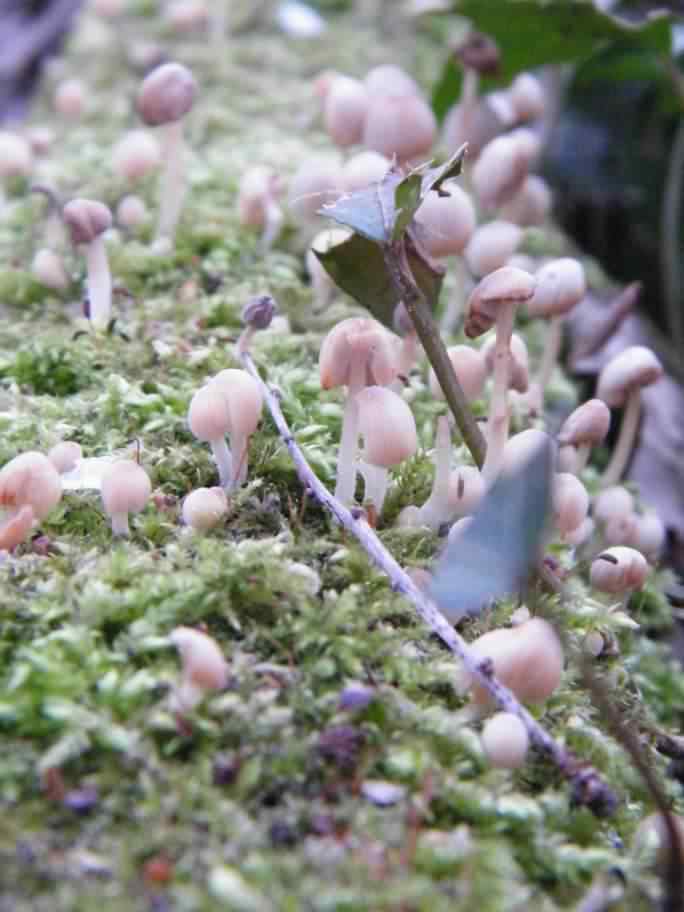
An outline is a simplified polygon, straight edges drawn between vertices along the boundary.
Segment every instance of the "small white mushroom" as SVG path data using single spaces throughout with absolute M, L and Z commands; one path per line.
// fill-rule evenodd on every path
M 428 155 L 436 137 L 437 123 L 432 110 L 422 97 L 414 94 L 371 96 L 364 127 L 362 141 L 365 146 L 389 158 L 395 156 L 399 162 L 406 162 Z
M 247 371 L 236 369 L 226 369 L 219 372 L 208 385 L 220 389 L 228 406 L 229 421 L 228 432 L 233 469 L 233 476 L 228 489 L 244 484 L 247 478 L 248 462 L 248 438 L 255 432 L 261 418 L 263 399 L 260 385 Z
M 632 548 L 623 546 L 617 546 L 606 549 L 592 562 L 590 570 L 590 581 L 592 586 L 603 592 L 614 594 L 621 594 L 641 588 L 646 581 L 649 571 L 648 563 L 642 554 Z
M 228 681 L 228 665 L 218 643 L 211 637 L 201 631 L 183 626 L 174 629 L 169 636 L 170 642 L 178 649 L 182 664 L 182 676 L 180 685 L 175 688 L 172 695 L 172 706 L 176 711 L 183 713 L 193 710 L 207 693 L 225 688 Z
M 204 487 L 193 490 L 183 501 L 182 514 L 184 523 L 193 529 L 200 531 L 207 531 L 217 525 L 227 513 L 228 503 L 225 491 L 220 487 L 208 488 Z
M 600 445 L 604 440 L 608 432 L 610 424 L 610 412 L 605 403 L 598 399 L 591 399 L 580 406 L 572 412 L 563 424 L 558 435 L 558 441 L 561 446 L 571 446 L 576 448 L 576 456 L 572 470 L 575 474 L 579 474 L 586 466 L 592 446 Z
M 516 716 L 510 713 L 503 712 L 493 715 L 484 725 L 481 736 L 482 744 L 488 759 L 493 767 L 507 769 L 516 769 L 524 763 L 529 747 L 529 737 L 522 721 Z
M 74 469 L 82 457 L 82 448 L 76 441 L 61 441 L 52 447 L 48 452 L 47 456 L 61 476 Z
M 112 152 L 111 164 L 115 173 L 129 183 L 138 181 L 157 170 L 161 164 L 161 151 L 157 139 L 145 130 L 133 130 L 124 135 L 115 146 Z
M 371 150 L 365 150 L 350 158 L 341 169 L 340 180 L 342 189 L 348 193 L 365 188 L 382 180 L 391 166 L 391 161 L 384 156 Z
M 111 318 L 112 282 L 103 234 L 112 226 L 112 214 L 108 207 L 100 202 L 82 198 L 77 198 L 66 204 L 63 210 L 63 219 L 70 233 L 73 245 L 86 245 L 86 256 L 89 314 L 92 326 L 101 329 L 107 326 Z
M 110 518 L 113 534 L 121 536 L 129 536 L 129 514 L 141 512 L 148 502 L 151 492 L 150 478 L 142 467 L 134 460 L 119 460 L 113 464 L 102 477 L 101 494 L 104 510 Z
M 0 520 L 0 550 L 10 550 L 29 537 L 34 521 L 43 519 L 56 507 L 62 497 L 62 484 L 60 476 L 50 460 L 40 452 L 28 451 L 12 459 L 0 471 L 0 509 L 2 513 Z
M 464 252 L 465 257 L 468 267 L 474 276 L 481 277 L 493 272 L 506 264 L 517 248 L 523 236 L 522 229 L 517 225 L 501 220 L 494 220 L 483 225 L 475 230 Z
M 552 489 L 552 497 L 554 524 L 563 539 L 574 533 L 587 517 L 589 506 L 589 497 L 585 487 L 577 477 L 570 473 L 558 473 L 553 476 Z
M 37 280 L 47 287 L 59 292 L 63 292 L 69 287 L 70 281 L 65 269 L 62 259 L 58 254 L 47 248 L 41 248 L 35 253 L 30 270 Z
M 367 87 L 359 80 L 344 76 L 339 76 L 333 82 L 324 102 L 323 117 L 325 127 L 330 137 L 337 146 L 344 148 L 357 144 L 361 141 L 369 105 L 369 93 Z

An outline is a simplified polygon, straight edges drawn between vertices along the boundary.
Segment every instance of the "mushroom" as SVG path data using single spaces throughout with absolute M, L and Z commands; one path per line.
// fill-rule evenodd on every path
M 364 82 L 369 95 L 374 96 L 421 95 L 420 88 L 413 78 L 400 67 L 393 64 L 382 64 L 373 68 L 367 73 Z
M 471 176 L 474 193 L 485 211 L 496 210 L 515 197 L 521 189 L 528 174 L 530 165 L 529 151 L 526 145 L 511 133 L 495 138 L 486 145 L 473 167 Z
M 515 110 L 516 118 L 519 123 L 538 119 L 543 116 L 546 106 L 546 99 L 544 89 L 540 81 L 532 73 L 522 72 L 516 76 L 508 90 L 507 94 Z
M 222 487 L 229 490 L 232 486 L 233 474 L 233 459 L 225 439 L 230 427 L 231 419 L 228 403 L 222 391 L 217 385 L 209 383 L 195 392 L 190 403 L 188 414 L 188 425 L 193 435 L 198 439 L 209 443 L 219 472 L 219 480 Z
M 339 196 L 342 189 L 341 182 L 342 178 L 339 160 L 324 156 L 320 156 L 303 161 L 290 180 L 288 188 L 288 209 L 291 216 L 301 225 L 306 228 L 318 219 L 321 207 L 335 201 Z
M 112 226 L 112 214 L 108 207 L 100 202 L 82 198 L 77 198 L 66 204 L 63 210 L 63 219 L 70 233 L 73 245 L 87 245 L 86 254 L 88 298 L 88 309 L 90 321 L 95 328 L 104 328 L 109 324 L 111 316 L 112 282 L 103 234 Z
M 164 163 L 160 187 L 160 205 L 158 227 L 158 237 L 173 242 L 176 227 L 182 207 L 185 188 L 183 176 L 183 119 L 192 107 L 197 91 L 197 84 L 190 70 L 178 63 L 172 62 L 156 67 L 143 81 L 138 92 L 136 102 L 137 110 L 145 125 L 162 128 L 162 156 Z
M 497 45 L 489 36 L 477 31 L 471 31 L 460 46 L 455 49 L 454 56 L 463 69 L 463 78 L 459 102 L 452 111 L 449 129 L 450 148 L 455 148 L 470 140 L 472 135 L 477 132 L 478 95 L 480 75 L 494 75 L 499 68 L 500 54 Z
M 648 512 L 636 517 L 634 530 L 628 543 L 642 553 L 650 563 L 655 563 L 662 552 L 666 539 L 666 529 L 662 521 L 655 512 Z
M 76 441 L 61 441 L 52 447 L 48 452 L 47 456 L 48 458 L 60 475 L 64 474 L 73 470 L 82 458 L 82 448 Z
M 604 540 L 607 545 L 621 545 L 630 544 L 636 530 L 636 515 L 634 511 L 634 500 L 630 492 L 622 486 L 611 486 L 601 491 L 594 500 L 593 511 L 594 517 L 601 525 Z
M 203 487 L 194 490 L 185 498 L 182 508 L 182 515 L 184 523 L 193 529 L 200 531 L 206 531 L 216 526 L 227 513 L 228 503 L 225 491 L 220 487 L 207 488 Z
M 564 540 L 575 532 L 587 517 L 589 506 L 589 497 L 583 484 L 576 476 L 570 473 L 558 473 L 553 476 L 552 487 L 552 497 L 554 524 Z
M 437 122 L 431 109 L 423 98 L 415 94 L 371 96 L 365 121 L 362 140 L 366 147 L 389 158 L 395 157 L 401 164 L 427 155 L 433 145 L 437 131 Z
M 529 738 L 526 728 L 520 719 L 511 713 L 501 712 L 491 717 L 484 725 L 481 736 L 482 745 L 489 762 L 493 767 L 505 769 L 516 769 L 524 763 L 529 747 Z
M 37 280 L 47 287 L 59 292 L 63 292 L 69 287 L 70 281 L 61 258 L 58 254 L 47 248 L 41 248 L 35 253 L 31 266 L 31 271 Z
M 510 377 L 510 344 L 513 328 L 515 310 L 519 303 L 532 297 L 535 287 L 535 279 L 525 271 L 510 267 L 502 267 L 484 278 L 475 288 L 468 299 L 465 332 L 469 338 L 475 338 L 496 325 L 496 338 L 494 355 L 493 386 L 487 430 L 487 450 L 482 471 L 483 477 L 488 486 L 494 481 L 500 470 L 503 451 L 508 435 L 509 414 L 507 393 Z
M 606 364 L 599 375 L 597 390 L 597 396 L 605 401 L 611 408 L 624 407 L 624 413 L 619 435 L 611 460 L 602 477 L 601 481 L 603 486 L 614 485 L 620 478 L 629 460 L 639 423 L 641 402 L 641 388 L 657 382 L 663 375 L 663 368 L 655 354 L 648 348 L 641 346 L 633 346 L 626 349 Z
M 325 128 L 335 144 L 342 149 L 359 143 L 362 137 L 369 104 L 369 91 L 362 81 L 344 76 L 338 76 L 333 82 L 324 102 L 323 116 Z
M 157 139 L 145 130 L 133 130 L 124 135 L 114 147 L 111 160 L 112 168 L 121 178 L 130 183 L 140 180 L 159 168 L 161 161 L 161 153 Z
M 124 459 L 114 463 L 102 477 L 101 494 L 104 509 L 111 521 L 113 535 L 126 536 L 130 534 L 128 518 L 129 514 L 141 512 L 146 505 L 151 493 L 151 482 L 146 472 L 136 461 Z
M 527 392 L 529 385 L 529 358 L 526 344 L 522 336 L 513 332 L 510 342 L 510 366 L 509 389 L 521 394 Z M 495 362 L 494 356 L 496 345 L 496 337 L 489 337 L 480 350 L 485 363 L 487 372 L 492 373 Z
M 169 641 L 178 649 L 182 664 L 182 677 L 180 685 L 174 689 L 172 696 L 172 705 L 175 711 L 183 713 L 192 710 L 202 699 L 207 692 L 224 689 L 228 681 L 228 665 L 218 644 L 214 639 L 201 631 L 181 625 L 174 629 L 169 636 Z
M 363 440 L 363 448 L 359 469 L 364 478 L 365 486 L 364 500 L 373 504 L 377 515 L 381 513 L 386 493 L 388 480 L 388 468 L 399 464 L 414 454 L 417 448 L 417 435 L 415 421 L 408 405 L 401 397 L 385 386 L 368 386 L 356 395 L 356 406 L 358 410 L 358 427 Z
M 149 218 L 149 213 L 146 205 L 143 199 L 136 195 L 126 195 L 119 202 L 116 209 L 116 221 L 123 228 L 129 231 L 135 231 L 147 223 Z
M 633 548 L 622 546 L 617 546 L 606 549 L 592 562 L 590 570 L 590 581 L 592 586 L 603 592 L 611 594 L 623 594 L 641 588 L 645 583 L 649 570 L 648 564 L 643 555 Z
M 610 424 L 610 409 L 599 399 L 591 399 L 583 404 L 573 411 L 563 424 L 558 435 L 558 442 L 562 447 L 571 446 L 577 450 L 572 470 L 577 476 L 587 464 L 592 446 L 600 445 L 604 440 L 608 432 Z
M 504 266 L 514 253 L 523 236 L 523 232 L 519 226 L 502 220 L 494 220 L 483 225 L 474 231 L 465 249 L 464 254 L 468 267 L 473 275 L 477 277 L 482 277 Z
M 552 207 L 552 194 L 547 182 L 537 175 L 531 174 L 526 177 L 517 193 L 507 201 L 500 211 L 501 218 L 522 227 L 542 225 L 548 217 Z
M 60 82 L 57 86 L 54 95 L 54 107 L 58 114 L 67 119 L 73 121 L 79 120 L 85 112 L 87 91 L 83 82 L 77 79 L 71 78 Z
M 15 457 L 0 470 L 0 508 L 3 514 L 0 530 L 0 549 L 9 550 L 26 539 L 32 529 L 34 520 L 43 520 L 59 502 L 62 495 L 62 482 L 56 469 L 48 458 L 40 452 L 29 451 Z
M 232 458 L 233 474 L 228 490 L 246 482 L 248 466 L 248 439 L 255 431 L 260 421 L 263 405 L 263 398 L 260 385 L 247 371 L 238 369 L 226 369 L 221 371 L 211 380 L 209 385 L 219 389 L 228 406 L 229 423 L 227 430 Z
M 241 177 L 238 196 L 238 211 L 240 224 L 263 229 L 260 245 L 261 252 L 267 252 L 280 233 L 284 219 L 283 213 L 278 201 L 280 187 L 278 179 L 271 169 L 261 166 L 253 166 Z
M 319 357 L 319 368 L 321 385 L 324 390 L 346 385 L 347 392 L 338 457 L 335 497 L 344 502 L 353 500 L 356 474 L 356 458 L 358 442 L 358 412 L 356 397 L 363 387 L 373 385 L 387 386 L 396 378 L 399 366 L 398 348 L 394 339 L 378 322 L 370 318 L 354 317 L 342 321 L 329 332 L 322 344 Z
M 487 366 L 483 352 L 466 345 L 458 345 L 447 348 L 447 353 L 455 374 L 468 402 L 473 402 L 482 396 L 487 373 Z M 436 398 L 443 400 L 445 397 L 434 370 L 430 368 L 428 381 L 431 393 Z
M 384 178 L 391 166 L 391 161 L 384 156 L 371 150 L 365 150 L 350 158 L 342 167 L 340 180 L 342 188 L 345 192 L 350 193 L 380 182 Z

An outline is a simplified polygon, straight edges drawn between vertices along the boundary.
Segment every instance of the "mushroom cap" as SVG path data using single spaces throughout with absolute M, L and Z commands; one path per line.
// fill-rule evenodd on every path
M 25 505 L 15 513 L 8 516 L 0 523 L 0 550 L 5 551 L 11 550 L 27 539 L 32 530 L 35 517 L 31 506 Z
M 221 371 L 211 380 L 209 385 L 219 389 L 228 406 L 229 422 L 228 433 L 249 436 L 255 431 L 261 418 L 263 403 L 263 398 L 260 385 L 247 371 L 239 369 L 226 369 Z
M 449 479 L 448 500 L 452 515 L 460 517 L 472 514 L 479 504 L 486 491 L 486 484 L 479 470 L 473 466 L 461 465 L 450 473 Z
M 475 656 L 481 659 L 490 658 L 493 663 L 495 676 L 523 702 L 539 703 L 549 698 L 560 684 L 563 668 L 563 651 L 556 633 L 548 622 L 538 618 L 534 618 L 510 629 L 496 629 L 482 635 L 471 644 L 471 649 Z M 477 705 L 488 706 L 492 704 L 492 698 L 479 684 L 472 682 L 472 698 Z
M 467 244 L 476 226 L 476 219 L 474 207 L 470 198 L 460 187 L 451 184 L 445 188 L 447 195 L 440 195 L 435 190 L 428 193 L 415 215 L 416 222 L 423 227 L 420 239 L 430 255 L 437 258 L 450 256 L 461 253 Z
M 493 75 L 497 73 L 500 62 L 500 51 L 495 41 L 485 33 L 473 30 L 467 34 L 465 41 L 453 51 L 456 58 L 464 68 L 474 70 L 481 75 Z
M 63 219 L 69 230 L 73 244 L 88 244 L 111 227 L 113 219 L 110 209 L 104 204 L 98 201 L 82 198 L 75 198 L 65 205 L 62 211 Z
M 413 455 L 417 448 L 417 434 L 415 420 L 407 403 L 397 394 L 384 386 L 368 386 L 359 392 L 355 397 L 359 418 L 359 432 L 363 436 L 364 444 L 362 458 L 371 465 L 388 468 L 401 462 Z
M 325 338 L 320 349 L 319 362 L 320 381 L 323 390 L 349 384 L 353 357 L 361 357 L 365 364 L 365 384 L 385 386 L 393 382 L 399 370 L 399 345 L 397 339 L 377 321 L 371 318 L 353 317 L 342 321 L 333 328 Z
M 151 484 L 150 479 L 145 470 L 135 461 L 126 459 L 115 462 L 112 466 L 102 477 L 101 488 L 102 501 L 105 511 L 108 515 L 124 513 L 136 513 L 143 510 L 151 494 Z
M 503 266 L 514 253 L 523 235 L 522 229 L 517 225 L 501 220 L 495 220 L 481 226 L 475 230 L 465 249 L 464 254 L 468 267 L 474 276 L 480 277 L 488 274 Z
M 31 172 L 33 165 L 33 156 L 31 146 L 27 140 L 15 133 L 2 130 L 0 134 L 0 179 L 21 176 L 26 176 Z
M 62 116 L 72 120 L 76 120 L 81 117 L 85 109 L 86 97 L 86 88 L 83 82 L 78 79 L 73 78 L 61 81 L 56 87 L 54 95 L 54 106 L 56 111 Z
M 365 150 L 350 158 L 344 165 L 341 172 L 341 183 L 345 192 L 351 192 L 368 187 L 372 184 L 381 182 L 391 166 L 390 159 L 372 150 Z
M 369 105 L 364 127 L 362 141 L 366 147 L 390 158 L 394 155 L 400 161 L 410 160 L 427 154 L 433 145 L 437 132 L 437 122 L 431 109 L 422 98 L 414 94 L 372 96 Z
M 36 279 L 47 287 L 57 291 L 65 291 L 68 287 L 70 281 L 61 258 L 58 254 L 47 248 L 42 248 L 37 250 L 32 261 L 31 270 Z
M 528 174 L 517 193 L 503 206 L 500 214 L 503 219 L 523 227 L 543 224 L 551 211 L 553 200 L 551 189 L 544 179 L 534 174 Z
M 421 94 L 419 86 L 411 76 L 399 66 L 392 64 L 384 64 L 375 67 L 368 71 L 364 81 L 369 95 L 376 96 Z
M 188 412 L 188 424 L 193 435 L 201 441 L 214 441 L 224 437 L 229 431 L 231 424 L 231 416 L 227 399 L 222 390 L 217 384 L 210 382 L 197 390 L 191 400 Z
M 214 639 L 201 631 L 185 626 L 179 626 L 173 630 L 169 636 L 169 640 L 179 651 L 183 668 L 183 675 L 185 679 L 203 690 L 218 690 L 226 686 L 228 675 L 228 666 L 220 647 Z
M 468 299 L 465 326 L 465 334 L 470 338 L 475 338 L 493 327 L 496 322 L 499 306 L 506 304 L 516 304 L 530 299 L 534 293 L 535 279 L 528 273 L 515 267 L 504 266 L 484 277 L 474 289 Z
M 496 137 L 485 146 L 472 169 L 471 177 L 474 193 L 486 209 L 492 210 L 497 209 L 514 197 L 521 189 L 528 174 L 530 162 L 527 147 L 511 134 Z
M 34 451 L 29 451 L 15 457 L 0 470 L 0 507 L 12 510 L 18 510 L 25 506 L 30 506 L 36 519 L 43 520 L 59 502 L 62 495 L 62 482 L 59 474 L 50 460 L 44 454 Z
M 537 119 L 543 115 L 546 105 L 545 93 L 541 82 L 533 74 L 526 72 L 522 72 L 517 75 L 511 84 L 508 93 L 515 110 L 517 121 L 522 122 Z
M 650 560 L 656 560 L 664 546 L 666 538 L 666 528 L 659 516 L 654 512 L 649 512 L 636 517 L 634 531 L 628 544 L 637 549 Z
M 646 580 L 649 570 L 648 563 L 642 554 L 633 548 L 624 546 L 615 546 L 605 550 L 592 562 L 590 570 L 590 579 L 591 585 L 600 590 L 611 594 L 619 594 L 629 590 L 641 588 Z
M 555 526 L 563 536 L 571 533 L 579 527 L 586 519 L 589 507 L 589 496 L 584 485 L 573 473 L 556 473 L 553 479 L 552 486 L 552 500 Z
M 330 156 L 317 156 L 303 161 L 290 180 L 288 188 L 288 209 L 295 219 L 307 221 L 317 216 L 320 209 L 338 198 L 342 189 L 341 184 L 341 168 L 338 159 Z
M 113 170 L 128 181 L 134 181 L 140 179 L 157 169 L 161 163 L 161 151 L 157 139 L 145 130 L 134 130 L 125 134 L 116 144 L 112 152 L 111 162 Z
M 159 65 L 144 79 L 139 88 L 136 100 L 136 108 L 142 120 L 149 126 L 157 126 L 177 121 L 186 115 L 192 106 L 197 92 L 197 83 L 192 73 L 187 67 L 175 62 Z
M 228 506 L 227 498 L 223 488 L 217 487 L 209 488 L 203 487 L 194 490 L 188 494 L 183 502 L 182 515 L 185 524 L 197 530 L 204 531 L 211 529 L 220 522 L 221 518 L 226 514 Z
M 568 445 L 577 446 L 588 443 L 596 446 L 604 441 L 610 426 L 610 411 L 603 401 L 599 399 L 591 399 L 581 405 L 570 414 L 561 427 L 558 437 L 558 442 L 562 445 Z
M 133 230 L 144 224 L 149 219 L 149 213 L 144 200 L 139 196 L 130 194 L 123 197 L 119 202 L 116 209 L 116 219 L 119 225 L 129 230 Z
M 532 317 L 543 317 L 548 318 L 566 313 L 582 300 L 586 292 L 586 281 L 583 267 L 580 262 L 572 258 L 560 258 L 547 263 L 539 269 L 536 275 L 536 286 L 534 295 L 527 304 L 528 314 Z
M 47 457 L 54 466 L 57 471 L 61 474 L 71 471 L 82 457 L 82 448 L 76 441 L 61 441 L 52 447 L 48 452 Z
M 527 347 L 523 337 L 513 332 L 509 345 L 510 355 L 510 372 L 509 387 L 519 393 L 526 393 L 529 387 L 529 357 Z M 494 356 L 496 344 L 496 339 L 492 335 L 484 344 L 480 350 L 485 361 L 487 371 L 491 373 L 494 367 Z
M 596 519 L 605 522 L 626 517 L 634 512 L 634 499 L 631 493 L 624 486 L 616 485 L 604 489 L 594 498 L 593 513 Z
M 262 227 L 265 223 L 267 215 L 267 206 L 277 195 L 277 178 L 273 170 L 259 164 L 248 169 L 240 178 L 238 197 L 238 216 L 241 224 L 256 227 Z
M 347 147 L 360 142 L 369 104 L 369 94 L 365 85 L 359 80 L 344 76 L 339 76 L 333 83 L 325 99 L 323 114 L 325 128 L 335 144 L 342 147 Z
M 454 371 L 468 401 L 477 400 L 482 394 L 487 374 L 487 367 L 482 352 L 469 346 L 463 345 L 457 345 L 449 348 L 447 352 Z M 434 371 L 431 367 L 429 374 L 429 384 L 432 394 L 435 398 L 444 399 L 444 395 Z
M 631 346 L 623 351 L 606 364 L 602 370 L 598 379 L 597 396 L 605 401 L 609 407 L 618 407 L 623 405 L 631 392 L 644 386 L 650 385 L 656 382 L 662 377 L 664 372 L 660 361 L 650 349 L 643 346 Z
M 483 748 L 492 766 L 497 768 L 512 769 L 520 767 L 524 762 L 529 746 L 529 737 L 522 721 L 511 713 L 501 712 L 492 716 L 484 725 L 481 736 Z

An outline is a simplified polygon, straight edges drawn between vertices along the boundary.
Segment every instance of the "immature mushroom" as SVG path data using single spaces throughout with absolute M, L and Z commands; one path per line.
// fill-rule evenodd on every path
M 510 377 L 510 343 L 513 329 L 515 310 L 519 303 L 530 299 L 534 293 L 535 279 L 527 273 L 513 267 L 502 267 L 484 278 L 476 287 L 468 299 L 465 333 L 468 338 L 475 338 L 496 325 L 496 337 L 493 375 L 494 379 L 487 430 L 487 450 L 482 472 L 485 482 L 490 485 L 498 475 L 508 434 L 509 414 L 507 395 Z
M 371 97 L 364 126 L 362 141 L 366 147 L 390 158 L 394 156 L 401 163 L 417 159 L 428 154 L 434 142 L 437 131 L 437 122 L 431 109 L 421 96 L 413 94 L 381 95 Z
M 227 513 L 228 503 L 225 491 L 220 487 L 207 488 L 203 487 L 194 490 L 183 500 L 182 515 L 184 523 L 193 529 L 200 531 L 206 531 L 216 526 Z
M 524 122 L 538 119 L 543 116 L 546 106 L 546 99 L 544 89 L 540 81 L 533 74 L 526 72 L 522 72 L 517 75 L 508 90 L 508 96 L 514 108 L 518 122 Z
M 248 466 L 248 439 L 255 431 L 261 418 L 263 400 L 260 384 L 246 371 L 239 369 L 226 369 L 221 371 L 211 380 L 209 386 L 219 389 L 228 405 L 229 424 L 227 429 L 232 457 L 232 478 L 228 490 L 241 485 L 246 481 Z
M 115 173 L 130 183 L 140 180 L 158 169 L 161 163 L 161 152 L 156 138 L 144 130 L 133 130 L 124 135 L 115 146 L 112 152 L 111 164 Z
M 449 128 L 451 142 L 458 146 L 465 142 L 470 142 L 472 135 L 477 132 L 478 95 L 480 76 L 495 74 L 499 68 L 500 54 L 497 45 L 490 37 L 480 32 L 472 31 L 467 36 L 465 40 L 454 52 L 455 59 L 463 67 L 463 79 L 460 98 L 451 115 L 451 123 Z
M 303 161 L 290 180 L 288 187 L 288 211 L 296 222 L 306 228 L 319 219 L 318 213 L 322 206 L 333 202 L 339 197 L 341 190 L 341 172 L 339 161 L 328 156 L 319 156 Z
M 119 202 L 116 209 L 116 220 L 119 225 L 129 231 L 135 231 L 147 223 L 149 218 L 149 213 L 146 205 L 143 199 L 136 195 L 129 194 L 123 197 Z
M 278 201 L 280 189 L 278 178 L 271 169 L 261 166 L 254 166 L 244 173 L 240 181 L 238 197 L 238 214 L 241 225 L 264 229 L 259 247 L 262 252 L 267 252 L 279 235 L 284 219 L 283 213 Z
M 325 127 L 330 137 L 337 146 L 344 148 L 357 144 L 361 141 L 369 105 L 369 93 L 365 85 L 359 80 L 344 76 L 340 76 L 333 81 L 324 103 L 323 117 Z
M 408 405 L 401 397 L 385 386 L 369 386 L 357 393 L 358 425 L 364 444 L 359 468 L 364 478 L 365 484 L 364 500 L 372 503 L 378 516 L 381 512 L 388 484 L 388 468 L 399 464 L 414 454 L 417 448 L 417 435 L 415 421 Z
M 593 508 L 593 514 L 595 518 L 601 525 L 604 542 L 609 545 L 623 545 L 631 543 L 636 530 L 636 515 L 634 511 L 634 499 L 628 490 L 620 486 L 612 486 L 602 490 L 595 498 Z
M 28 451 L 12 459 L 0 471 L 0 508 L 3 514 L 0 530 L 0 549 L 8 550 L 26 539 L 30 533 L 34 520 L 40 520 L 46 517 L 59 502 L 62 495 L 62 483 L 59 475 L 52 463 L 45 455 L 34 451 Z
M 571 446 L 577 450 L 572 471 L 578 476 L 587 464 L 592 446 L 600 445 L 604 440 L 608 432 L 610 424 L 610 409 L 599 399 L 591 399 L 580 406 L 572 412 L 563 424 L 558 435 L 558 443 L 562 446 Z
M 667 532 L 664 524 L 657 514 L 653 512 L 649 512 L 636 517 L 634 531 L 628 543 L 642 553 L 651 563 L 655 563 L 660 555 L 665 544 Z
M 622 352 L 606 364 L 598 378 L 597 396 L 605 401 L 610 408 L 625 407 L 618 440 L 610 462 L 601 479 L 603 486 L 614 485 L 620 478 L 629 460 L 639 423 L 641 402 L 641 388 L 657 382 L 663 375 L 663 368 L 655 354 L 648 348 L 641 346 L 632 346 Z
M 141 512 L 148 502 L 151 492 L 150 478 L 142 467 L 135 460 L 123 460 L 116 461 L 102 477 L 101 494 L 104 510 L 110 516 L 113 535 L 126 536 L 130 534 L 128 518 L 129 514 Z
M 230 427 L 231 419 L 228 403 L 220 388 L 216 385 L 210 383 L 197 390 L 191 400 L 188 415 L 188 425 L 193 435 L 198 439 L 209 443 L 219 472 L 220 485 L 227 490 L 232 486 L 233 472 L 233 459 L 225 439 Z
M 41 248 L 35 253 L 31 266 L 31 271 L 37 280 L 47 287 L 59 292 L 63 292 L 69 287 L 70 281 L 61 258 L 58 254 L 47 248 Z
M 374 319 L 358 317 L 342 321 L 329 332 L 322 344 L 319 357 L 320 382 L 323 390 L 346 385 L 347 391 L 338 458 L 335 496 L 344 502 L 349 502 L 353 499 L 356 474 L 356 457 L 359 435 L 356 396 L 364 386 L 378 385 L 387 386 L 396 378 L 399 365 L 398 349 L 394 338 Z
M 77 79 L 74 78 L 61 81 L 56 88 L 54 95 L 54 107 L 58 114 L 67 119 L 74 121 L 79 120 L 85 112 L 87 91 L 83 82 Z
M 47 457 L 61 475 L 73 470 L 82 458 L 82 448 L 76 441 L 61 441 L 52 447 L 48 452 Z
M 589 506 L 589 497 L 585 487 L 577 477 L 570 473 L 558 473 L 553 476 L 552 487 L 552 498 L 554 525 L 564 539 L 575 532 L 587 517 Z
M 482 745 L 489 761 L 493 767 L 505 769 L 516 769 L 524 763 L 529 747 L 529 737 L 522 721 L 516 716 L 510 713 L 500 712 L 491 717 L 484 725 L 481 736 Z
M 179 651 L 182 664 L 182 677 L 180 685 L 173 690 L 172 701 L 173 708 L 182 713 L 192 710 L 202 699 L 206 693 L 223 689 L 228 681 L 228 665 L 220 648 L 215 640 L 203 632 L 184 626 L 174 628 L 168 639 Z
M 523 337 L 513 332 L 510 342 L 510 366 L 509 389 L 521 394 L 525 393 L 529 386 L 529 357 L 526 344 Z M 489 337 L 480 350 L 486 366 L 486 370 L 490 373 L 493 371 L 495 360 L 494 356 L 496 347 L 496 337 Z
M 77 198 L 66 204 L 63 210 L 63 219 L 70 233 L 73 245 L 87 245 L 86 254 L 89 318 L 94 328 L 104 328 L 109 324 L 111 317 L 112 282 L 103 234 L 112 226 L 112 214 L 108 207 L 101 202 L 81 198 Z
M 417 83 L 405 70 L 394 64 L 382 64 L 371 69 L 367 74 L 364 81 L 368 93 L 373 96 L 420 95 L 421 91 Z
M 464 254 L 468 266 L 473 275 L 477 277 L 482 277 L 504 266 L 516 250 L 522 238 L 523 233 L 520 227 L 509 222 L 498 220 L 487 223 L 476 229 L 472 235 L 465 249 Z
M 590 581 L 592 586 L 604 592 L 612 594 L 622 594 L 641 588 L 644 584 L 649 572 L 648 563 L 642 554 L 633 548 L 622 546 L 616 546 L 605 550 L 592 562 L 590 570 Z
M 162 156 L 164 164 L 160 187 L 160 206 L 158 228 L 158 237 L 167 239 L 172 243 L 182 207 L 185 190 L 183 152 L 183 119 L 193 105 L 197 90 L 197 84 L 190 70 L 178 63 L 166 63 L 153 70 L 143 81 L 138 92 L 136 102 L 137 110 L 145 125 L 162 128 Z
M 537 175 L 532 174 L 527 176 L 516 194 L 507 201 L 500 211 L 501 218 L 522 227 L 542 225 L 546 220 L 551 210 L 553 201 L 551 191 L 545 180 Z
M 520 191 L 529 172 L 530 160 L 527 147 L 510 133 L 492 140 L 483 150 L 473 167 L 471 175 L 473 190 L 477 199 L 485 210 L 490 211 L 496 210 L 512 199 Z

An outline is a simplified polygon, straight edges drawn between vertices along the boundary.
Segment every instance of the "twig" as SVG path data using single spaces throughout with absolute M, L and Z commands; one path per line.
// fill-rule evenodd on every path
M 684 319 L 682 307 L 682 297 L 684 290 L 682 279 L 680 238 L 681 234 L 681 224 L 682 196 L 684 192 L 684 116 L 682 116 L 676 129 L 665 182 L 661 211 L 660 246 L 663 289 L 669 332 L 678 352 L 684 344 Z
M 238 346 L 239 357 L 243 366 L 260 384 L 265 401 L 280 436 L 294 461 L 299 478 L 306 492 L 312 494 L 359 542 L 374 563 L 389 577 L 393 590 L 403 594 L 413 605 L 421 619 L 463 663 L 467 671 L 492 697 L 499 707 L 521 719 L 533 744 L 554 762 L 571 785 L 573 803 L 587 806 L 598 816 L 606 816 L 612 813 L 618 803 L 615 795 L 593 767 L 581 761 L 553 739 L 519 702 L 512 692 L 502 685 L 493 674 L 491 661 L 479 659 L 441 613 L 435 603 L 420 591 L 408 575 L 384 546 L 365 520 L 361 510 L 350 511 L 332 495 L 314 473 L 294 438 L 280 407 L 277 393 L 263 381 L 244 343 Z

